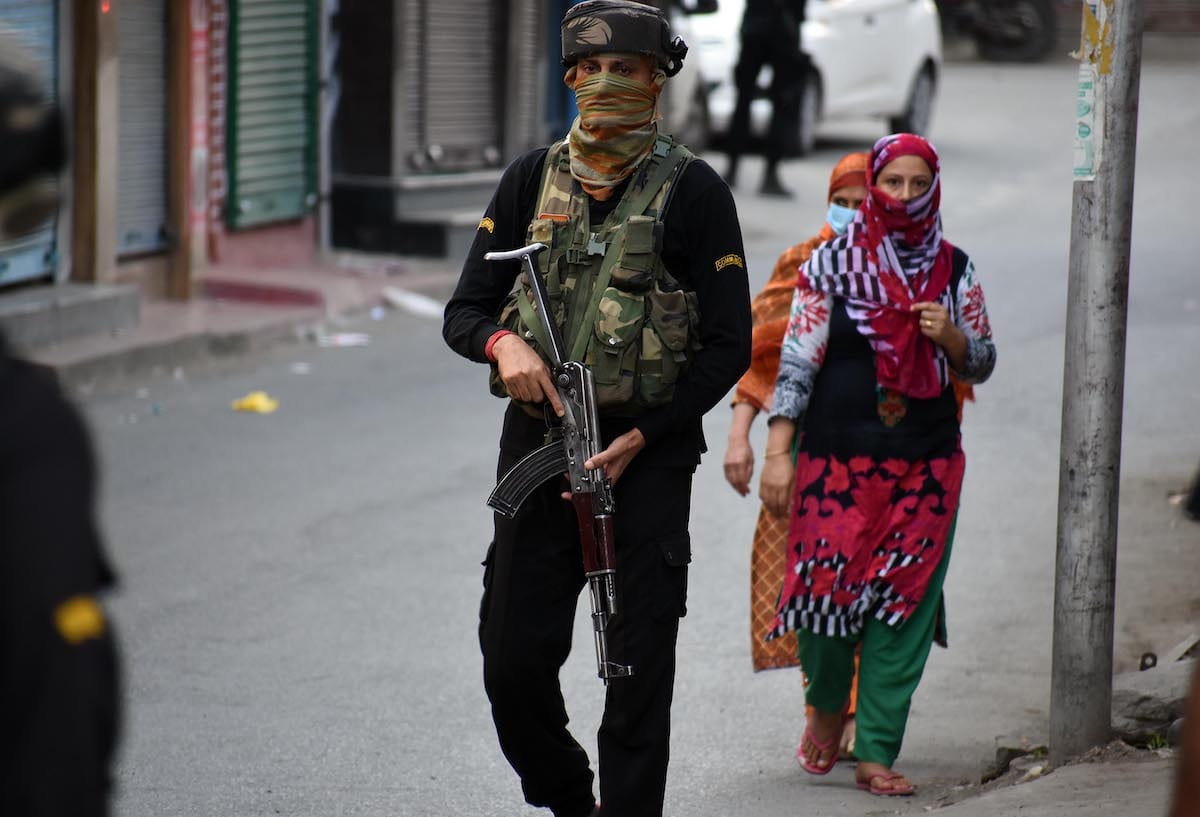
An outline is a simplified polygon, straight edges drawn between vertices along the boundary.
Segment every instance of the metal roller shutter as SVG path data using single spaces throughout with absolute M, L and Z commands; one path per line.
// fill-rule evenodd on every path
M 117 248 L 120 255 L 161 250 L 166 245 L 167 196 L 167 81 L 165 0 L 122 0 L 118 4 L 119 89 L 118 226 Z
M 422 170 L 462 170 L 500 163 L 503 128 L 498 101 L 497 58 L 503 45 L 503 31 L 495 0 L 459 0 L 453 4 L 429 0 L 421 0 L 406 7 L 404 72 L 411 79 L 408 88 L 407 156 L 411 168 Z
M 520 38 L 526 41 L 525 47 L 515 49 L 515 53 L 510 53 L 509 64 L 516 75 L 521 91 L 513 95 L 506 96 L 506 104 L 510 107 L 509 122 L 511 143 L 504 146 L 506 153 L 513 155 L 543 143 L 541 123 L 542 108 L 540 102 L 543 96 L 540 92 L 543 82 L 543 71 L 545 48 L 540 32 L 544 30 L 544 13 L 535 0 L 522 0 L 513 5 L 509 25 L 520 33 Z M 557 68 L 559 60 L 555 59 L 553 67 Z
M 55 0 L 0 0 L 0 25 L 16 33 L 40 67 L 51 94 L 57 98 L 58 69 L 57 20 Z M 16 240 L 0 244 L 0 285 L 14 283 L 52 275 L 56 267 L 55 235 L 57 226 L 56 220 L 36 232 Z
M 316 0 L 230 0 L 228 129 L 227 152 L 229 183 L 227 218 L 231 227 L 238 228 L 295 219 L 306 214 L 316 202 Z

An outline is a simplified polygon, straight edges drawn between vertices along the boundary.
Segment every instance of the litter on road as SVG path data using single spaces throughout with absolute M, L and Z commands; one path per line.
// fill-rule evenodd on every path
M 277 399 L 271 398 L 265 391 L 254 391 L 241 398 L 233 401 L 231 405 L 232 409 L 236 411 L 263 414 L 270 414 L 277 410 L 279 404 Z
M 370 336 L 365 333 L 339 333 L 328 335 L 324 334 L 317 336 L 317 342 L 319 346 L 328 348 L 333 347 L 360 347 L 369 345 L 370 341 Z

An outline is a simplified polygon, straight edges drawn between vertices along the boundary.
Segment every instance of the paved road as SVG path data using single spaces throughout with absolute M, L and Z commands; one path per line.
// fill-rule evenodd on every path
M 485 397 L 485 374 L 443 348 L 436 321 L 398 314 L 351 328 L 372 333 L 369 348 L 287 347 L 225 369 L 147 380 L 143 391 L 90 399 L 87 405 L 104 463 L 104 523 L 124 582 L 115 606 L 127 667 L 130 704 L 120 777 L 119 813 L 131 817 L 290 815 L 532 815 L 495 743 L 481 686 L 474 622 L 490 518 L 482 503 L 491 484 L 501 403 Z M 967 412 L 968 478 L 948 586 L 951 650 L 934 652 L 916 702 L 901 767 L 926 787 L 914 800 L 882 803 L 852 789 L 849 768 L 817 780 L 801 774 L 792 757 L 803 715 L 795 672 L 750 673 L 747 641 L 747 562 L 756 506 L 724 485 L 719 464 L 729 413 L 719 406 L 706 424 L 713 449 L 697 477 L 689 614 L 682 625 L 668 813 L 707 816 L 918 812 L 933 802 L 940 787 L 976 779 L 1000 732 L 1044 733 L 1047 709 L 1074 87 L 1069 63 L 1037 66 L 948 65 L 934 133 L 945 163 L 943 209 L 948 237 L 972 253 L 984 282 L 1000 353 L 999 369 Z M 1197 535 L 1166 502 L 1200 461 L 1193 409 L 1200 404 L 1200 295 L 1194 285 L 1200 241 L 1188 195 L 1200 187 L 1200 168 L 1191 155 L 1200 120 L 1192 65 L 1150 65 L 1144 75 L 1130 312 L 1121 521 L 1118 660 L 1126 667 L 1147 647 L 1164 649 L 1184 635 L 1198 612 L 1192 585 L 1200 570 Z M 786 168 L 786 179 L 802 194 L 789 206 L 738 193 L 754 285 L 762 284 L 780 248 L 811 233 L 820 222 L 828 168 L 841 152 L 870 142 L 878 129 L 866 122 L 829 130 L 819 154 Z M 564 673 L 565 693 L 579 736 L 592 748 L 602 694 L 581 615 L 577 649 Z M 235 414 L 228 402 L 258 387 L 280 398 L 281 409 L 269 417 Z

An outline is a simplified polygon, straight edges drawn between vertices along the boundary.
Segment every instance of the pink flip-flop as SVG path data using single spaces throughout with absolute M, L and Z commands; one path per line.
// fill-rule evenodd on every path
M 840 728 L 832 738 L 823 743 L 817 740 L 807 723 L 801 742 L 797 749 L 797 759 L 802 768 L 808 773 L 816 775 L 824 775 L 829 773 L 837 762 L 839 755 L 841 732 Z M 832 749 L 833 753 L 828 760 L 828 765 L 823 767 L 811 764 L 806 759 L 804 750 L 805 740 L 812 744 L 822 755 Z
M 903 774 L 892 771 L 872 775 L 867 782 L 856 781 L 857 788 L 868 792 L 873 795 L 880 796 L 908 796 L 914 794 L 915 789 L 911 784 L 900 788 L 882 788 L 876 785 L 876 781 L 889 782 L 906 778 Z

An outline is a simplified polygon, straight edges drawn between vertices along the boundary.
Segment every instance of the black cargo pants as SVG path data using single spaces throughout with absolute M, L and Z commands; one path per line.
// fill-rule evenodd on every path
M 567 729 L 568 718 L 560 689 L 559 672 L 570 651 L 577 601 L 585 586 L 576 518 L 571 505 L 560 497 L 566 481 L 550 480 L 530 497 L 514 520 L 496 517 L 495 538 L 486 558 L 479 633 L 484 662 L 484 679 L 502 751 L 520 777 L 527 802 L 550 808 L 557 817 L 586 817 L 594 806 L 593 774 L 585 751 Z M 685 612 L 687 567 L 690 557 L 688 525 L 692 470 L 639 464 L 637 456 L 615 487 L 618 602 L 621 608 L 609 627 L 610 660 L 633 666 L 633 677 L 615 679 L 607 686 L 604 715 L 598 734 L 601 800 L 605 817 L 661 817 L 667 768 L 678 620 Z M 541 445 L 545 425 L 513 410 L 508 412 L 497 472 L 502 474 L 530 450 Z M 590 642 L 579 646 L 593 659 Z M 596 695 L 602 694 L 602 682 L 596 680 Z

